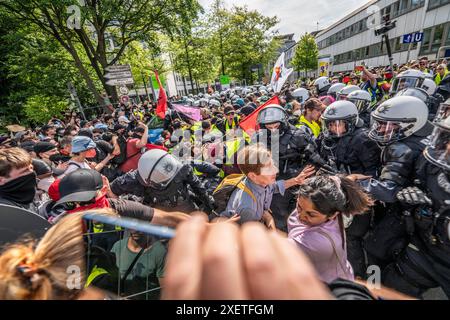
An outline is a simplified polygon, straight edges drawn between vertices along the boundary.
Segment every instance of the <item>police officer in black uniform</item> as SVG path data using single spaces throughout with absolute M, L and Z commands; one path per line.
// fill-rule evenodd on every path
M 252 142 L 267 143 L 267 148 L 272 151 L 272 155 L 276 164 L 278 164 L 279 172 L 278 179 L 289 179 L 298 175 L 308 160 L 314 164 L 327 166 L 324 160 L 322 160 L 316 151 L 316 146 L 307 133 L 303 129 L 292 126 L 288 121 L 289 116 L 282 106 L 274 104 L 272 104 L 263 108 L 258 115 L 257 122 L 261 128 L 252 138 Z M 287 231 L 287 217 L 291 213 L 295 206 L 295 197 L 292 191 L 286 190 L 285 196 L 274 194 L 272 202 L 271 208 L 276 225 L 278 229 Z
M 381 151 L 377 144 L 368 137 L 368 130 L 363 127 L 364 123 L 359 117 L 357 108 L 351 101 L 336 101 L 327 107 L 322 116 L 323 130 L 322 137 L 319 142 L 320 146 L 320 155 L 332 163 L 331 165 L 336 167 L 339 172 L 347 174 L 360 174 L 373 177 L 377 177 L 380 164 L 380 157 Z M 360 215 L 355 215 L 351 221 L 346 221 L 349 225 L 346 229 L 348 258 L 353 267 L 355 275 L 364 278 L 366 274 L 366 268 L 365 257 L 363 249 L 363 238 L 369 230 L 371 219 L 371 214 L 364 214 Z
M 411 185 L 414 179 L 416 162 L 428 143 L 427 137 L 431 134 L 433 127 L 427 120 L 428 114 L 428 109 L 425 103 L 418 98 L 409 96 L 400 96 L 384 101 L 372 114 L 373 126 L 369 133 L 369 137 L 378 143 L 382 148 L 381 160 L 382 164 L 381 172 L 378 180 L 374 179 L 365 180 L 359 183 L 371 194 L 373 198 L 382 202 L 386 208 L 376 215 L 378 222 L 370 236 L 366 239 L 365 244 L 369 259 L 369 264 L 375 264 L 382 267 L 387 264 L 403 250 L 406 245 L 406 237 L 410 231 L 411 221 L 409 216 L 403 214 L 396 197 L 397 193 L 402 189 Z
M 370 126 L 370 115 L 373 109 L 371 108 L 372 100 L 372 96 L 367 91 L 363 90 L 356 90 L 347 95 L 347 100 L 353 103 L 357 108 L 359 117 L 363 122 L 364 127 L 369 128 Z
M 426 147 L 424 154 L 418 162 L 417 167 L 417 185 L 403 189 L 396 195 L 404 208 L 414 219 L 414 231 L 406 248 L 401 253 L 398 258 L 385 269 L 382 278 L 385 284 L 407 294 L 418 297 L 428 288 L 441 287 L 450 299 L 450 242 L 447 232 L 450 219 L 450 111 L 448 105 L 441 105 L 448 110 L 442 112 L 448 116 L 435 123 L 435 129 L 432 135 L 430 144 Z
M 193 211 L 201 209 L 211 213 L 214 207 L 214 200 L 196 175 L 194 174 L 193 169 L 189 164 L 184 164 L 173 156 L 162 150 L 157 149 L 153 149 L 143 154 L 139 161 L 137 170 L 131 171 L 115 180 L 111 185 L 112 192 L 117 196 L 129 194 L 144 198 L 143 202 L 156 208 L 168 211 L 179 211 L 189 213 Z

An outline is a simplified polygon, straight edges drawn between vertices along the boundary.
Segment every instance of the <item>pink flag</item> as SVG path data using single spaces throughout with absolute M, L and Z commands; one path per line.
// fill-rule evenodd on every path
M 172 104 L 173 109 L 181 113 L 182 113 L 191 119 L 195 120 L 193 121 L 198 121 L 202 120 L 201 114 L 200 113 L 200 109 L 196 108 L 189 107 L 181 105 L 176 104 Z

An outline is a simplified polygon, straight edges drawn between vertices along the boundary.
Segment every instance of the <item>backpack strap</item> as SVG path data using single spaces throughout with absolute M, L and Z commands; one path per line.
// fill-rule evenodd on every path
M 246 186 L 244 182 L 243 183 L 244 178 L 238 183 L 237 187 L 245 192 L 251 197 L 254 202 L 258 202 L 256 200 L 256 198 L 251 190 Z
M 73 165 L 79 168 L 80 170 L 82 168 L 79 164 L 75 162 L 69 161 L 68 163 L 68 167 L 69 165 Z

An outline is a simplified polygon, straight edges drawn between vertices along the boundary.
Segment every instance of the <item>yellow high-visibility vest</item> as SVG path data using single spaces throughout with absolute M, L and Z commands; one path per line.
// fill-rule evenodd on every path
M 108 271 L 102 268 L 100 268 L 95 265 L 92 271 L 89 275 L 86 282 L 85 287 L 88 287 L 97 277 L 102 275 L 104 274 L 108 274 Z
M 313 134 L 316 138 L 318 137 L 321 131 L 321 129 L 320 125 L 316 122 L 315 121 L 309 122 L 302 114 L 299 121 L 300 123 L 295 126 L 299 128 L 304 125 L 308 126 L 311 130 Z
M 441 82 L 443 78 L 445 78 L 449 73 L 450 72 L 446 69 L 443 77 L 441 78 L 440 74 L 438 72 L 435 77 L 435 81 L 436 85 L 440 85 Z

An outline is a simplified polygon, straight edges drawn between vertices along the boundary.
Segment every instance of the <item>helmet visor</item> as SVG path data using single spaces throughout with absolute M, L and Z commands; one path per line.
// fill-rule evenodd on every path
M 349 124 L 348 120 L 344 120 L 340 119 L 342 120 L 324 120 L 322 123 L 324 135 L 329 138 L 339 138 L 345 135 L 349 132 Z
M 368 108 L 370 104 L 370 102 L 365 100 L 358 99 L 354 99 L 350 98 L 347 100 L 351 102 L 357 107 L 359 113 L 361 113 L 365 112 Z
M 336 98 L 337 96 L 336 100 L 339 101 L 346 101 L 347 99 L 347 94 L 343 94 L 337 93 Z
M 402 77 L 404 78 L 398 78 L 394 80 L 391 89 L 391 93 L 395 93 L 401 90 L 409 88 L 413 88 L 418 86 L 419 80 L 418 78 L 406 77 Z
M 381 143 L 387 143 L 395 140 L 399 140 L 401 129 L 402 127 L 400 123 L 395 121 L 384 121 L 376 119 L 373 119 L 372 127 L 369 133 L 369 137 L 374 140 Z
M 442 103 L 439 108 L 437 112 L 435 117 L 434 122 L 439 122 L 449 117 L 450 115 L 450 104 Z
M 429 144 L 425 150 L 425 155 L 428 160 L 438 166 L 450 171 L 450 131 L 447 130 L 440 127 L 436 127 L 433 132 L 430 144 Z
M 258 120 L 259 124 L 269 124 L 279 122 L 285 122 L 286 115 L 283 110 L 282 110 L 278 108 L 269 108 L 271 107 L 264 109 L 259 113 Z

